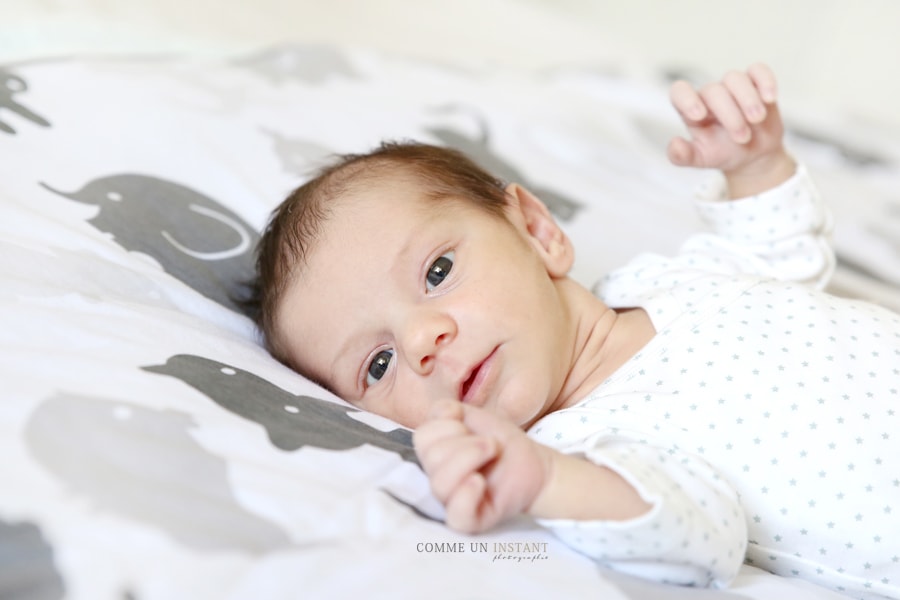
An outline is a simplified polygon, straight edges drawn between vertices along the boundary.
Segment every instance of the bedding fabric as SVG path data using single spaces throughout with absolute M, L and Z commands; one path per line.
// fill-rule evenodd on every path
M 580 255 L 573 275 L 587 285 L 641 250 L 672 253 L 684 237 L 700 227 L 688 198 L 706 174 L 675 169 L 665 162 L 664 141 L 679 129 L 665 96 L 666 74 L 640 77 L 614 69 L 529 72 L 464 69 L 327 46 L 278 46 L 243 56 L 201 60 L 184 57 L 83 57 L 0 65 L 0 377 L 5 385 L 0 410 L 0 597 L 17 598 L 544 598 L 548 597 L 659 598 L 836 598 L 837 594 L 797 579 L 776 577 L 746 565 L 729 591 L 663 587 L 609 573 L 524 518 L 480 537 L 461 536 L 444 527 L 403 427 L 356 410 L 276 362 L 262 349 L 251 321 L 239 312 L 240 283 L 252 275 L 254 243 L 276 203 L 334 153 L 365 151 L 384 139 L 412 138 L 461 148 L 504 179 L 523 183 L 544 199 L 573 239 Z M 860 139 L 860 125 L 838 114 L 821 121 L 786 109 L 793 150 L 808 166 L 837 217 L 836 243 L 840 262 L 834 290 L 900 309 L 900 147 L 874 128 L 864 144 L 840 142 L 845 131 Z

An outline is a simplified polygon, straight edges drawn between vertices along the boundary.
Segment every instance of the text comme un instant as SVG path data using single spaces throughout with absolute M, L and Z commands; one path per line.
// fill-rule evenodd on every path
M 549 542 L 494 542 L 490 543 L 482 542 L 440 542 L 421 542 L 416 545 L 417 553 L 463 553 L 467 552 L 480 553 L 490 552 L 497 553 L 522 554 L 542 554 L 547 552 Z

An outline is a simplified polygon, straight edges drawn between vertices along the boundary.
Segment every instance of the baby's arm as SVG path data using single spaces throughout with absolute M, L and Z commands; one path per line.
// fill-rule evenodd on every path
M 775 77 L 767 65 L 755 64 L 745 72 L 731 71 L 719 82 L 709 84 L 697 90 L 685 81 L 676 81 L 671 88 L 669 97 L 688 129 L 689 139 L 677 137 L 669 143 L 668 154 L 671 163 L 681 166 L 720 169 L 725 176 L 730 198 L 741 198 L 755 195 L 775 187 L 788 180 L 796 172 L 796 164 L 786 151 L 783 142 L 784 127 L 776 104 L 777 88 Z
M 637 517 L 649 511 L 651 507 L 630 484 L 614 471 L 581 458 L 564 454 L 534 441 L 516 425 L 486 411 L 454 402 L 436 403 L 428 421 L 417 429 L 414 435 L 415 448 L 435 495 L 445 505 L 447 525 L 470 534 L 485 531 L 505 519 L 525 513 L 537 518 L 622 521 Z
M 668 156 L 675 165 L 720 169 L 725 177 L 725 189 L 715 180 L 700 192 L 695 205 L 712 232 L 693 235 L 681 247 L 677 256 L 670 258 L 645 253 L 600 280 L 593 291 L 612 306 L 636 306 L 663 288 L 676 286 L 697 276 L 716 273 L 725 275 L 750 274 L 782 281 L 793 281 L 823 289 L 833 273 L 835 260 L 829 237 L 832 220 L 827 205 L 822 201 L 805 167 L 795 164 L 783 144 L 784 127 L 777 107 L 775 78 L 766 66 L 757 64 L 742 72 L 731 72 L 721 81 L 696 90 L 683 80 L 672 85 L 671 100 L 688 128 L 689 138 L 675 138 L 670 142 Z
M 446 524 L 467 533 L 481 533 L 507 518 L 529 513 L 573 548 L 615 569 L 652 580 L 699 586 L 724 586 L 734 578 L 743 560 L 747 540 L 745 519 L 735 494 L 708 464 L 685 453 L 665 451 L 643 443 L 611 440 L 588 441 L 568 455 L 535 441 L 514 424 L 483 410 L 451 402 L 437 404 L 428 421 L 417 429 L 413 440 L 436 497 L 446 506 Z

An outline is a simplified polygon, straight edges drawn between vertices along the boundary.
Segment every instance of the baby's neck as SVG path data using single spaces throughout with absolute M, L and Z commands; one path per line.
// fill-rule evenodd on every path
M 655 336 L 656 331 L 647 313 L 642 308 L 611 309 L 586 289 L 573 282 L 569 282 L 578 288 L 562 290 L 568 295 L 576 328 L 572 358 L 568 375 L 557 400 L 552 406 L 550 412 L 571 406 L 581 401 L 594 389 L 628 361 Z

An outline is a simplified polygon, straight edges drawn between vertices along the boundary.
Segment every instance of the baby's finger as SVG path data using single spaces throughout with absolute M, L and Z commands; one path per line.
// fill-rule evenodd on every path
M 695 150 L 692 144 L 687 140 L 681 137 L 675 137 L 670 142 L 667 149 L 667 155 L 671 163 L 677 166 L 686 166 L 690 167 L 699 166 L 704 166 L 698 163 Z
M 748 68 L 747 73 L 750 78 L 759 92 L 760 96 L 765 103 L 774 103 L 777 99 L 777 81 L 775 76 L 771 69 L 765 64 L 761 63 L 755 63 Z
M 450 418 L 442 418 L 444 414 L 440 413 L 427 420 L 413 431 L 412 440 L 414 448 L 419 459 L 426 471 L 430 464 L 433 447 L 444 441 L 471 435 L 471 430 L 459 419 L 451 418 L 456 415 L 449 415 Z
M 461 421 L 463 418 L 463 411 L 462 404 L 457 401 L 446 399 L 434 401 L 427 414 L 427 419 L 453 419 Z
M 680 80 L 672 84 L 670 91 L 670 100 L 672 104 L 684 120 L 690 122 L 698 122 L 703 120 L 707 115 L 707 109 L 698 93 L 690 83 Z
M 740 144 L 749 142 L 751 137 L 751 131 L 737 102 L 725 85 L 720 82 L 706 86 L 701 90 L 700 94 L 708 109 L 728 132 L 731 138 L 736 142 Z
M 426 422 L 418 427 L 413 433 L 413 442 L 414 446 L 418 452 L 422 452 L 434 444 L 444 439 L 464 436 L 471 433 L 466 426 L 459 421 L 448 419 L 435 419 Z
M 476 436 L 466 431 L 462 433 L 454 432 L 442 437 L 436 437 L 429 443 L 420 443 L 416 448 L 418 456 L 424 469 L 431 474 L 444 467 L 455 460 L 463 465 L 469 465 L 473 468 L 478 468 L 496 454 L 496 443 L 493 438 L 486 436 Z
M 496 518 L 485 519 L 485 510 L 490 507 L 487 498 L 487 483 L 483 475 L 479 473 L 474 473 L 461 482 L 454 494 L 445 504 L 446 512 L 446 524 L 452 528 L 465 533 L 477 533 L 486 529 L 495 524 Z
M 464 423 L 472 433 L 495 439 L 501 446 L 505 446 L 509 440 L 524 434 L 521 427 L 508 418 L 482 408 L 466 405 L 464 409 Z
M 445 503 L 455 494 L 460 486 L 471 474 L 476 473 L 497 456 L 497 444 L 490 438 L 470 436 L 464 438 L 456 438 L 436 445 L 432 450 L 429 457 L 427 470 L 432 491 L 437 499 Z
M 416 447 L 429 445 L 433 440 L 452 435 L 460 435 L 468 433 L 468 429 L 462 424 L 463 413 L 460 403 L 452 401 L 437 401 L 429 410 L 425 421 L 413 431 L 413 442 Z
M 766 109 L 759 91 L 747 73 L 736 71 L 731 71 L 723 79 L 723 83 L 740 107 L 747 122 L 754 124 L 762 122 L 766 116 Z

